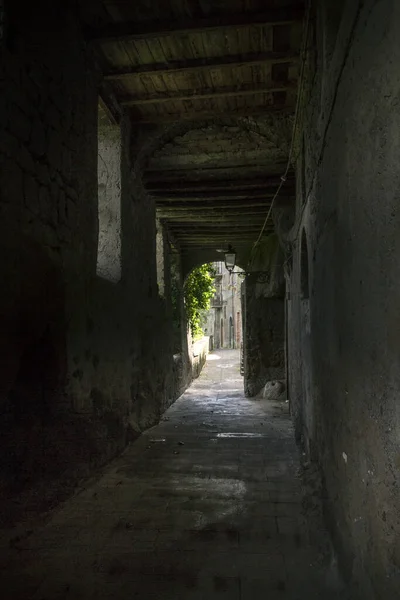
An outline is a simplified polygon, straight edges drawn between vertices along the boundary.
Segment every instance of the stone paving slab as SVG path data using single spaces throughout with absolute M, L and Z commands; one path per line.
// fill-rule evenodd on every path
M 200 377 L 168 411 L 158 426 L 147 431 L 120 457 L 111 463 L 97 480 L 92 480 L 79 492 L 30 530 L 18 535 L 13 530 L 0 532 L 0 564 L 5 600 L 99 600 L 110 598 L 125 600 L 132 598 L 170 600 L 299 600 L 345 598 L 329 568 L 329 559 L 320 548 L 322 520 L 304 513 L 302 501 L 302 481 L 299 475 L 299 457 L 286 404 L 244 398 L 237 351 L 221 351 L 214 354 Z

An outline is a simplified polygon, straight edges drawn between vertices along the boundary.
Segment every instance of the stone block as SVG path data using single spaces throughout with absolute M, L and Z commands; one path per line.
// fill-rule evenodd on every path
M 28 173 L 35 174 L 36 170 L 36 164 L 30 153 L 26 147 L 27 146 L 21 146 L 17 156 L 17 160 L 21 166 L 22 170 Z
M 76 224 L 77 218 L 77 208 L 76 204 L 74 200 L 72 200 L 70 196 L 67 196 L 66 203 L 66 214 L 69 225 L 72 226 Z
M 67 220 L 67 200 L 66 195 L 63 189 L 61 189 L 59 193 L 58 200 L 58 219 L 59 223 L 65 223 Z
M 50 184 L 50 176 L 48 167 L 46 164 L 38 162 L 37 165 L 37 173 L 39 183 L 47 188 Z
M 46 111 L 45 115 L 47 123 L 56 131 L 60 130 L 61 123 L 61 119 L 60 114 L 56 107 L 55 108 L 54 104 L 49 104 Z
M 57 234 L 60 240 L 63 242 L 69 243 L 71 240 L 71 232 L 68 226 L 63 223 L 61 223 L 57 229 Z
M 70 178 L 72 171 L 73 158 L 71 150 L 66 146 L 64 145 L 62 149 L 62 169 L 65 176 L 68 180 Z
M 33 175 L 28 174 L 24 178 L 24 200 L 26 208 L 34 214 L 39 215 L 40 213 L 39 187 L 37 180 L 32 176 Z
M 27 116 L 20 110 L 16 107 L 14 107 L 12 113 L 12 117 L 10 120 L 10 129 L 15 135 L 20 140 L 25 143 L 29 141 L 31 130 L 31 123 Z
M 77 204 L 79 199 L 78 195 L 76 191 L 73 187 L 68 186 L 67 189 L 67 193 L 68 197 L 72 203 Z
M 41 238 L 43 245 L 56 249 L 60 246 L 59 238 L 58 237 L 58 233 L 54 227 L 47 223 L 42 223 L 40 228 Z
M 50 195 L 48 187 L 42 186 L 41 186 L 39 190 L 39 194 L 40 212 L 43 217 L 48 216 L 50 213 L 51 202 Z
M 57 169 L 61 167 L 62 161 L 62 150 L 61 137 L 60 133 L 55 131 L 51 130 L 49 134 L 48 141 L 48 158 L 50 163 Z
M 33 86 L 43 90 L 47 85 L 47 78 L 45 73 L 42 67 L 38 63 L 30 66 L 28 73 L 29 77 L 32 82 Z
M 15 206 L 22 206 L 24 197 L 23 180 L 23 174 L 17 163 L 11 159 L 6 159 L 3 163 L 3 167 L 0 171 L 0 202 L 7 204 L 12 204 Z
M 39 120 L 35 120 L 32 127 L 29 146 L 33 154 L 37 156 L 43 156 L 46 152 L 47 145 L 45 129 L 42 122 Z
M 19 150 L 19 146 L 18 139 L 8 131 L 2 130 L 0 134 L 0 151 L 4 153 L 6 156 L 13 157 L 17 157 Z
M 50 220 L 53 225 L 57 225 L 58 221 L 58 211 L 59 191 L 59 187 L 56 182 L 52 181 L 50 188 L 50 198 L 51 202 L 50 209 Z

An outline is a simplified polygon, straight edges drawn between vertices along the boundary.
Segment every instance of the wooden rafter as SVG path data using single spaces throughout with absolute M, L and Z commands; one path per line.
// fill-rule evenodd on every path
M 288 90 L 297 88 L 295 82 L 288 82 L 284 84 L 280 83 L 272 83 L 264 86 L 246 85 L 224 88 L 208 89 L 180 92 L 172 92 L 140 97 L 141 96 L 131 97 L 119 98 L 119 103 L 124 106 L 140 106 L 157 103 L 164 103 L 177 100 L 181 101 L 186 100 L 200 100 L 214 98 L 232 97 L 263 94 L 275 92 L 284 92 Z
M 209 181 L 173 181 L 157 181 L 150 174 L 146 174 L 145 186 L 148 192 L 152 193 L 161 192 L 162 194 L 178 192 L 182 193 L 187 192 L 195 193 L 202 192 L 209 192 L 211 193 L 223 191 L 232 191 L 250 189 L 258 189 L 263 190 L 269 188 L 276 188 L 280 183 L 282 179 L 278 176 L 266 176 L 261 178 L 220 180 L 216 181 L 213 180 Z M 288 175 L 285 185 L 285 190 L 293 188 L 295 184 L 295 175 Z
M 174 74 L 178 73 L 227 68 L 236 68 L 268 64 L 292 63 L 299 60 L 299 54 L 293 51 L 289 52 L 271 52 L 250 53 L 242 55 L 234 55 L 219 57 L 172 61 L 168 63 L 154 63 L 106 72 L 103 77 L 107 80 L 117 80 L 140 75 L 153 75 Z
M 243 214 L 256 214 L 268 210 L 270 203 L 262 203 L 256 204 L 252 203 L 233 206 L 229 204 L 213 206 L 214 205 L 204 206 L 197 206 L 193 207 L 189 206 L 181 206 L 177 208 L 176 207 L 168 206 L 156 207 L 157 213 L 161 218 L 176 218 L 178 221 L 180 216 L 184 217 L 199 218 L 203 216 L 225 216 L 230 214 L 237 216 Z
M 218 237 L 214 236 L 210 237 L 199 237 L 188 239 L 179 237 L 177 240 L 178 244 L 188 246 L 198 246 L 202 247 L 208 245 L 210 245 L 216 248 L 226 247 L 232 240 L 232 235 L 227 233 Z M 241 244 L 254 244 L 255 240 L 258 236 L 253 233 L 244 235 L 240 233 Z M 265 237 L 271 233 L 271 230 L 265 232 Z M 235 248 L 239 245 L 235 239 Z
M 224 209 L 234 211 L 235 209 L 260 208 L 261 211 L 264 207 L 269 207 L 271 200 L 261 200 L 257 201 L 222 202 L 215 203 L 217 202 L 190 204 L 182 203 L 178 205 L 174 204 L 164 204 L 156 206 L 157 210 L 164 210 L 177 211 L 181 210 L 189 212 L 193 211 L 193 214 L 200 210 L 200 212 L 207 211 L 218 211 Z
M 168 226 L 172 229 L 181 233 L 188 234 L 195 232 L 202 232 L 206 231 L 212 233 L 217 233 L 225 229 L 234 228 L 242 229 L 253 228 L 259 228 L 259 224 L 263 222 L 262 217 L 254 219 L 240 219 L 235 221 L 231 220 L 224 221 L 222 220 L 211 221 L 187 222 L 183 221 L 175 222 L 168 222 Z
M 215 246 L 216 248 L 220 248 L 224 242 L 228 243 L 232 241 L 232 237 L 228 232 L 225 234 L 223 234 L 219 237 L 213 236 L 196 238 L 196 237 L 186 239 L 181 237 L 176 237 L 177 243 L 186 245 L 188 246 L 193 245 L 193 246 L 197 245 L 202 246 L 208 244 Z M 235 247 L 246 244 L 255 242 L 255 238 L 254 233 L 242 235 L 235 240 Z M 265 235 L 269 235 L 273 229 L 265 229 Z
M 195 235 L 199 235 L 207 237 L 217 237 L 233 230 L 240 230 L 244 232 L 249 231 L 259 231 L 260 227 L 256 224 L 251 224 L 243 226 L 238 225 L 234 226 L 228 224 L 224 226 L 225 225 L 218 224 L 214 229 L 207 227 L 203 227 L 199 226 L 198 230 L 194 229 L 186 230 L 187 229 L 178 230 L 173 227 L 170 228 L 176 233 L 174 234 L 184 237 L 191 237 Z
M 214 243 L 220 244 L 224 240 L 232 240 L 230 233 L 235 233 L 231 231 L 232 232 L 223 232 L 218 236 L 214 235 L 208 236 L 204 235 L 200 236 L 190 236 L 186 238 L 181 235 L 175 235 L 176 241 L 180 243 L 193 244 L 201 244 L 205 242 L 210 243 Z M 236 247 L 239 243 L 243 243 L 249 241 L 254 244 L 254 232 L 249 233 L 244 235 L 237 236 L 235 239 L 235 245 Z M 271 231 L 271 229 L 265 231 L 267 236 Z
M 191 168 L 184 168 L 180 167 L 176 169 L 161 169 L 156 167 L 152 168 L 148 165 L 145 175 L 145 181 L 163 181 L 163 183 L 170 184 L 178 182 L 189 185 L 198 182 L 206 184 L 215 182 L 218 183 L 217 177 L 221 177 L 220 181 L 226 181 L 226 178 L 232 178 L 232 182 L 240 183 L 240 173 L 244 172 L 247 177 L 243 177 L 243 181 L 248 181 L 254 171 L 255 173 L 254 178 L 259 180 L 265 173 L 265 177 L 279 177 L 284 172 L 287 162 L 283 160 L 277 160 L 270 164 L 265 164 L 265 162 L 256 165 L 252 164 L 240 164 L 231 165 L 227 164 L 218 166 L 214 164 L 199 167 L 195 165 Z M 184 179 L 188 177 L 189 175 L 190 179 Z
M 193 201 L 208 202 L 212 202 L 215 198 L 216 200 L 235 199 L 265 199 L 273 197 L 274 193 L 274 190 L 237 190 L 239 191 L 231 190 L 227 191 L 217 191 L 206 194 L 199 192 L 176 193 L 162 194 L 152 194 L 152 195 L 157 203 L 168 202 L 183 202 L 181 201 L 189 202 Z
M 235 208 L 260 207 L 267 207 L 270 205 L 270 201 L 262 201 L 256 202 L 254 201 L 246 202 L 242 202 L 216 203 L 214 202 L 206 204 L 205 203 L 191 204 L 182 203 L 176 206 L 175 204 L 169 204 L 157 205 L 157 211 L 159 208 L 166 209 L 176 210 L 180 208 L 189 211 L 197 211 L 195 210 L 203 211 L 206 209 L 217 211 L 223 209 L 230 210 L 234 210 Z
M 193 214 L 163 215 L 159 215 L 159 217 L 162 221 L 172 225 L 183 223 L 191 224 L 196 223 L 202 224 L 223 222 L 226 223 L 235 223 L 242 220 L 245 221 L 255 221 L 264 220 L 267 213 L 267 208 L 259 212 L 250 212 L 250 211 L 239 213 L 235 213 L 231 215 L 227 213 L 221 213 L 220 211 L 212 213 L 204 213 L 193 215 Z
M 178 36 L 198 32 L 207 32 L 229 28 L 246 28 L 254 26 L 271 25 L 280 25 L 293 23 L 302 19 L 304 11 L 298 8 L 282 8 L 270 9 L 266 12 L 258 13 L 244 13 L 229 15 L 200 18 L 193 20 L 182 20 L 151 22 L 130 22 L 112 23 L 100 29 L 87 31 L 87 37 L 98 42 L 116 42 L 158 38 L 168 36 Z
M 290 113 L 294 112 L 295 107 L 291 104 L 268 104 L 263 105 L 256 105 L 238 109 L 232 109 L 222 108 L 213 112 L 205 111 L 193 111 L 185 113 L 170 113 L 150 115 L 138 115 L 132 118 L 139 123 L 159 123 L 174 122 L 182 120 L 202 120 L 207 121 L 229 116 L 251 116 L 269 114 L 273 113 L 278 114 Z

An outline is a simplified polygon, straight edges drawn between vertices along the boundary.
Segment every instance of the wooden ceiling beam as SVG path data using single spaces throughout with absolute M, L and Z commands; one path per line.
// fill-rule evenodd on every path
M 201 168 L 194 166 L 190 169 L 179 168 L 175 170 L 171 169 L 147 169 L 144 177 L 147 182 L 156 180 L 165 183 L 174 183 L 179 182 L 185 184 L 199 183 L 204 184 L 210 183 L 211 184 L 220 182 L 215 176 L 223 176 L 224 180 L 229 177 L 235 185 L 239 181 L 238 174 L 241 171 L 245 171 L 246 177 L 242 179 L 247 182 L 254 172 L 258 174 L 253 177 L 259 179 L 262 177 L 275 177 L 279 178 L 285 170 L 287 163 L 286 159 L 270 164 L 257 164 L 227 165 L 218 166 L 214 164 L 212 165 L 203 165 Z M 188 175 L 193 177 L 193 179 L 185 179 Z M 231 178 L 231 173 L 237 176 Z M 274 169 L 272 172 L 272 165 Z
M 222 245 L 232 239 L 232 235 L 227 234 L 217 237 L 218 236 L 204 237 L 193 237 L 189 238 L 177 237 L 177 243 L 180 244 L 190 245 L 191 243 L 196 244 L 204 244 L 208 243 L 215 244 Z M 254 243 L 257 237 L 254 233 L 246 235 L 241 234 L 241 238 L 242 242 Z
M 225 247 L 230 243 L 232 243 L 232 239 L 234 238 L 234 234 L 232 235 L 227 234 L 218 238 L 214 236 L 206 238 L 206 237 L 201 238 L 197 239 L 195 238 L 187 239 L 181 238 L 177 238 L 177 243 L 187 245 L 204 245 L 209 244 L 214 245 L 218 248 Z M 237 247 L 241 245 L 253 244 L 256 240 L 257 236 L 253 235 L 245 235 L 247 236 L 240 235 L 240 239 L 234 239 L 234 246 Z M 265 231 L 265 236 L 268 236 L 272 231 L 272 229 Z
M 185 120 L 198 120 L 211 121 L 219 118 L 234 117 L 242 116 L 247 117 L 258 115 L 275 114 L 289 114 L 294 112 L 295 108 L 294 104 L 266 104 L 264 105 L 251 105 L 247 107 L 231 109 L 222 108 L 213 112 L 207 111 L 191 111 L 182 113 L 148 114 L 138 114 L 132 115 L 132 120 L 138 123 L 162 123 L 175 122 Z
M 177 231 L 172 228 L 172 230 L 178 239 L 198 236 L 207 238 L 208 237 L 223 237 L 233 232 L 238 232 L 251 235 L 255 232 L 258 233 L 261 228 L 257 226 L 258 227 L 249 227 L 245 229 L 229 227 L 219 229 L 215 231 L 209 229 L 205 230 L 193 231 L 187 232 L 183 230 L 181 231 Z
M 232 214 L 228 213 L 222 214 L 202 214 L 204 213 L 194 215 L 192 214 L 181 213 L 173 216 L 169 215 L 159 214 L 156 215 L 164 222 L 172 226 L 177 223 L 185 223 L 190 225 L 193 223 L 205 224 L 210 222 L 212 223 L 246 221 L 259 221 L 264 219 L 267 213 L 265 209 L 264 210 L 256 213 L 252 212 L 236 213 Z
M 157 103 L 164 103 L 177 100 L 179 101 L 221 98 L 226 97 L 232 97 L 263 94 L 277 92 L 284 92 L 291 89 L 295 89 L 297 84 L 291 80 L 285 83 L 273 82 L 271 84 L 260 86 L 255 86 L 254 84 L 231 87 L 199 90 L 178 92 L 163 93 L 140 97 L 141 96 L 131 97 L 119 98 L 119 103 L 123 106 L 140 106 Z
M 161 192 L 164 194 L 178 192 L 189 192 L 193 193 L 202 192 L 209 192 L 213 193 L 217 191 L 253 189 L 266 189 L 271 187 L 276 188 L 280 185 L 281 179 L 279 176 L 267 176 L 262 178 L 256 179 L 228 180 L 212 181 L 187 182 L 183 181 L 154 181 L 150 178 L 145 180 L 145 186 L 148 192 Z M 295 179 L 294 174 L 288 176 L 285 185 L 285 191 L 289 187 L 295 187 Z
M 232 236 L 227 235 L 221 240 L 216 239 L 212 239 L 198 240 L 194 239 L 186 241 L 182 239 L 176 241 L 180 244 L 192 245 L 211 244 L 216 245 L 216 248 L 226 248 L 231 241 L 232 244 Z M 234 242 L 235 247 L 254 243 L 254 235 L 247 237 L 239 236 Z M 223 260 L 223 255 L 220 259 Z
M 179 221 L 173 222 L 169 221 L 168 223 L 174 228 L 189 230 L 190 229 L 197 229 L 201 230 L 206 228 L 217 229 L 223 227 L 228 227 L 232 225 L 239 227 L 245 227 L 249 225 L 254 225 L 255 223 L 262 222 L 264 218 L 263 215 L 255 219 L 241 219 L 239 218 L 214 221 L 210 220 L 206 221 L 197 221 L 185 222 Z
M 172 231 L 176 236 L 183 235 L 191 236 L 194 232 L 196 234 L 205 233 L 208 235 L 214 235 L 214 233 L 219 233 L 242 232 L 252 231 L 253 233 L 257 233 L 261 230 L 263 223 L 253 223 L 255 224 L 250 224 L 246 227 L 236 227 L 231 224 L 224 228 L 222 227 L 218 229 L 215 228 L 215 230 L 211 228 L 195 229 L 196 228 L 188 229 L 180 228 L 168 227 L 169 231 Z
M 195 201 L 194 200 L 187 202 L 183 201 L 179 202 L 164 202 L 156 204 L 156 209 L 170 211 L 181 210 L 189 212 L 203 211 L 207 211 L 217 212 L 223 209 L 230 211 L 237 209 L 259 208 L 261 209 L 270 206 L 271 198 L 261 198 L 259 199 L 248 199 L 222 201 L 224 200 L 206 202 L 205 200 Z M 286 204 L 288 198 L 283 196 L 278 196 L 277 202 Z
M 100 43 L 119 42 L 159 38 L 167 36 L 179 36 L 196 33 L 208 32 L 230 28 L 246 28 L 254 26 L 291 24 L 302 19 L 304 14 L 304 9 L 296 7 L 288 7 L 284 8 L 272 8 L 265 12 L 255 13 L 242 13 L 229 15 L 204 17 L 193 20 L 176 19 L 172 21 L 142 22 L 129 22 L 111 23 L 101 28 L 87 30 L 86 34 L 87 38 Z
M 106 81 L 119 80 L 136 76 L 143 75 L 150 76 L 154 75 L 179 74 L 190 72 L 216 70 L 226 68 L 237 68 L 271 64 L 292 63 L 299 60 L 299 53 L 295 51 L 285 52 L 281 52 L 267 51 L 269 52 L 249 53 L 237 55 L 227 55 L 218 57 L 190 59 L 173 61 L 166 63 L 151 63 L 127 68 L 110 70 L 104 73 L 104 78 Z
M 261 211 L 257 212 L 248 211 L 240 212 L 226 212 L 222 214 L 220 213 L 202 213 L 198 214 L 182 213 L 175 214 L 167 213 L 157 213 L 157 216 L 168 223 L 172 224 L 182 222 L 190 223 L 195 222 L 203 223 L 204 222 L 214 222 L 236 220 L 239 218 L 254 220 L 265 218 L 267 208 L 265 208 Z
M 199 192 L 179 192 L 166 194 L 161 192 L 152 193 L 151 195 L 157 203 L 163 202 L 186 201 L 205 201 L 212 202 L 213 200 L 240 199 L 263 199 L 272 198 L 274 195 L 274 190 L 236 190 L 219 191 L 210 191 L 205 193 Z
M 194 250 L 205 250 L 203 249 L 218 251 L 217 249 L 223 248 L 225 244 L 218 242 L 213 241 L 201 244 L 197 243 L 191 244 L 179 243 L 179 248 L 182 253 L 188 254 Z M 251 241 L 244 240 L 243 242 L 235 242 L 235 248 L 238 249 L 239 247 L 244 248 L 251 246 L 254 242 L 253 240 Z M 221 260 L 223 263 L 223 254 L 221 254 L 220 262 Z M 227 240 L 228 245 L 230 240 Z
M 194 217 L 198 213 L 196 212 L 210 211 L 217 215 L 219 214 L 221 210 L 226 210 L 228 213 L 237 209 L 249 209 L 260 208 L 260 210 L 268 210 L 271 202 L 261 202 L 255 203 L 251 202 L 249 203 L 233 204 L 232 202 L 228 204 L 217 205 L 213 204 L 206 205 L 204 204 L 195 206 L 191 206 L 183 205 L 176 208 L 181 208 L 185 212 L 192 213 Z M 157 210 L 161 207 L 161 211 L 164 209 L 174 211 L 176 207 L 172 206 L 164 205 L 160 207 L 158 205 L 156 208 Z

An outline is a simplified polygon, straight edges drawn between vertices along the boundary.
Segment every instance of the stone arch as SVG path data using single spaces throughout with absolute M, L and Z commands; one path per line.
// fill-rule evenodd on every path
M 183 281 L 186 282 L 188 276 L 195 268 L 207 263 L 220 262 L 224 260 L 224 256 L 223 254 L 213 250 L 207 250 L 203 251 L 194 251 L 185 255 L 183 263 Z M 246 270 L 245 259 L 239 252 L 236 261 L 236 267 L 243 269 L 241 270 Z
M 157 127 L 150 132 L 144 135 L 144 140 L 135 153 L 135 158 L 133 164 L 133 173 L 136 181 L 141 181 L 141 177 L 146 168 L 148 162 L 154 153 L 176 137 L 184 135 L 190 131 L 199 129 L 203 129 L 212 125 L 219 125 L 223 127 L 239 127 L 245 131 L 262 136 L 267 139 L 278 148 L 288 152 L 292 131 L 292 125 L 293 117 L 290 115 L 266 115 L 262 122 L 248 117 L 235 117 L 217 118 L 202 120 L 186 120 L 176 121 L 164 127 Z M 284 140 L 283 147 L 282 146 L 282 140 Z

